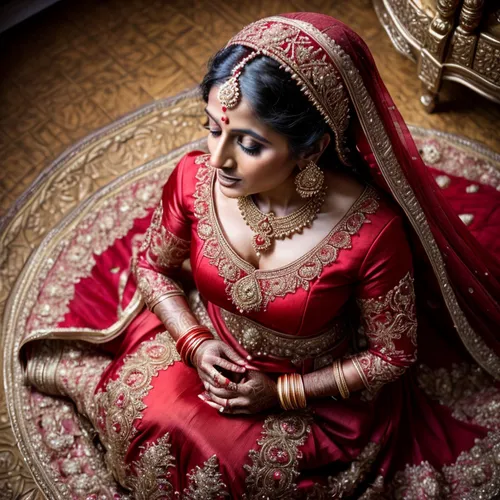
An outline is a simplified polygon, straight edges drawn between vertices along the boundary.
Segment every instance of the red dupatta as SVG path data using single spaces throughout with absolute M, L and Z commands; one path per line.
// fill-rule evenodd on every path
M 349 165 L 352 155 L 347 147 L 347 133 L 353 130 L 357 149 L 370 168 L 374 182 L 390 194 L 402 209 L 413 229 L 416 270 L 431 269 L 435 278 L 423 284 L 428 290 L 434 287 L 444 302 L 462 343 L 478 364 L 496 378 L 500 380 L 500 308 L 497 299 L 500 295 L 500 268 L 486 250 L 481 247 L 446 201 L 428 172 L 406 125 L 382 81 L 369 50 L 360 37 L 344 24 L 329 16 L 313 13 L 293 13 L 262 19 L 248 26 L 229 41 L 228 45 L 244 45 L 277 60 L 300 86 L 309 100 L 321 113 L 334 132 L 337 152 L 344 163 Z M 349 112 L 355 112 L 358 121 L 349 125 Z M 428 275 L 416 275 L 418 291 L 418 281 L 429 279 Z

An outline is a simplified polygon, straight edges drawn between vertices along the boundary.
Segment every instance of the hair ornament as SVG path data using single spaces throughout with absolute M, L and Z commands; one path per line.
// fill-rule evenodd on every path
M 225 113 L 228 109 L 232 109 L 237 106 L 241 97 L 239 83 L 239 77 L 241 74 L 245 65 L 263 52 L 260 49 L 251 53 L 240 61 L 233 69 L 231 76 L 219 89 L 218 94 L 218 98 L 222 105 L 223 116 L 221 120 L 226 123 L 229 123 L 228 119 Z

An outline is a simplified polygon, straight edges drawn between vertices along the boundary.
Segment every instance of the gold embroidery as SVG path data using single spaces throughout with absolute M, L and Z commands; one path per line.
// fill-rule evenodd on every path
M 500 389 L 496 387 L 493 378 L 478 366 L 464 363 L 459 365 L 454 364 L 450 370 L 443 368 L 433 370 L 424 365 L 419 366 L 418 375 L 418 383 L 428 396 L 451 409 L 455 418 L 463 421 L 467 421 L 491 429 L 500 429 Z
M 229 41 L 227 45 L 240 44 L 258 50 L 262 50 L 263 54 L 272 58 L 279 62 L 282 66 L 298 84 L 304 93 L 322 115 L 335 134 L 337 151 L 343 163 L 350 164 L 345 144 L 345 135 L 349 122 L 349 102 L 345 88 L 335 67 L 327 56 L 324 48 L 313 43 L 311 37 L 304 36 L 300 29 L 279 18 L 269 18 L 258 21 L 247 26 Z
M 349 333 L 349 328 L 347 323 L 344 319 L 340 319 L 331 324 L 327 331 L 313 337 L 301 337 L 286 335 L 263 326 L 245 317 L 227 311 L 221 308 L 221 316 L 230 332 L 248 353 L 255 355 L 274 356 L 292 360 L 293 364 L 298 364 L 306 359 L 320 357 L 335 347 L 341 339 Z
M 496 378 L 500 380 L 500 359 L 481 337 L 474 332 L 458 303 L 455 293 L 448 278 L 443 258 L 437 245 L 421 206 L 406 178 L 393 151 L 392 144 L 372 99 L 367 90 L 359 71 L 348 54 L 333 40 L 309 23 L 280 17 L 272 17 L 264 21 L 269 22 L 273 21 L 298 27 L 308 36 L 312 38 L 324 48 L 327 56 L 333 61 L 345 84 L 381 172 L 393 195 L 406 214 L 418 236 L 428 256 L 440 285 L 441 291 L 458 333 L 468 351 L 481 366 Z M 327 102 L 320 102 L 320 107 L 328 108 Z
M 366 214 L 375 214 L 379 205 L 376 199 L 376 191 L 368 186 L 363 193 L 340 222 L 320 244 L 297 261 L 276 270 L 266 271 L 258 270 L 240 258 L 227 243 L 218 225 L 212 198 L 215 170 L 208 165 L 208 155 L 202 155 L 195 160 L 200 167 L 196 175 L 198 181 L 195 192 L 195 214 L 198 219 L 197 231 L 199 236 L 204 242 L 203 253 L 209 260 L 210 264 L 216 266 L 226 285 L 226 292 L 239 311 L 265 310 L 269 303 L 301 288 L 308 291 L 310 282 L 320 276 L 324 267 L 336 261 L 341 250 L 351 248 L 351 236 L 357 233 L 364 223 L 370 223 Z
M 166 275 L 170 269 L 179 267 L 189 254 L 190 243 L 174 235 L 162 225 L 163 211 L 162 201 L 156 208 L 140 249 L 138 258 L 134 263 L 134 271 L 136 275 L 137 283 L 145 302 L 150 310 L 161 301 L 169 297 L 184 294 L 179 286 L 170 278 Z M 152 269 L 139 265 L 142 257 Z
M 146 407 L 143 400 L 152 387 L 151 382 L 152 378 L 156 376 L 160 370 L 164 370 L 180 359 L 176 351 L 174 342 L 167 331 L 157 335 L 154 339 L 142 343 L 137 351 L 125 359 L 124 363 L 118 374 L 118 378 L 109 382 L 104 391 L 99 391 L 96 395 L 96 418 L 97 426 L 101 439 L 107 450 L 106 460 L 110 469 L 114 471 L 117 478 L 124 486 L 129 487 L 125 456 L 129 445 L 136 432 L 134 425 L 135 421 L 142 418 L 142 412 Z
M 410 359 L 406 359 L 405 352 L 397 349 L 394 340 L 400 340 L 406 337 L 410 340 L 413 346 L 417 346 L 417 325 L 413 279 L 409 273 L 400 280 L 399 284 L 383 296 L 376 298 L 362 299 L 356 300 L 361 312 L 362 324 L 365 334 L 368 338 L 371 347 L 375 348 L 388 357 L 411 363 L 417 358 L 413 354 Z
M 217 456 L 214 455 L 204 462 L 203 467 L 196 466 L 187 477 L 190 482 L 189 487 L 185 489 L 183 498 L 187 500 L 219 500 L 224 497 L 228 497 L 227 487 L 222 481 L 222 476 L 219 470 L 219 462 Z
M 361 299 L 357 301 L 361 312 L 361 330 L 369 344 L 369 348 L 380 352 L 386 360 L 370 351 L 364 351 L 350 358 L 370 394 L 365 394 L 366 398 L 371 398 L 383 385 L 396 379 L 402 375 L 408 366 L 416 360 L 416 349 L 398 349 L 394 341 L 409 339 L 412 346 L 416 347 L 417 341 L 417 325 L 415 305 L 415 297 L 412 278 L 409 273 L 397 285 L 383 296 L 377 298 Z
M 95 265 L 95 255 L 100 255 L 108 249 L 116 240 L 125 236 L 132 227 L 135 220 L 146 216 L 148 207 L 155 201 L 152 192 L 157 186 L 151 186 L 151 178 L 146 178 L 139 181 L 136 186 L 127 186 L 115 197 L 107 200 L 97 209 L 80 221 L 70 240 L 62 242 L 61 246 L 50 254 L 47 259 L 53 266 L 50 274 L 46 280 L 31 314 L 28 327 L 29 331 L 51 328 L 61 322 L 68 311 L 68 305 L 74 295 L 75 286 L 82 278 L 90 275 L 92 269 Z M 131 199 L 135 200 L 134 204 L 129 203 Z M 139 196 L 143 192 L 147 194 Z
M 156 443 L 149 444 L 141 454 L 138 461 L 134 461 L 129 468 L 131 474 L 128 478 L 128 485 L 133 493 L 134 500 L 162 500 L 173 496 L 173 487 L 170 482 L 168 468 L 174 467 L 175 459 L 170 453 L 171 445 L 169 442 L 169 435 L 167 432 L 164 436 L 160 437 Z
M 379 391 L 382 386 L 397 379 L 406 371 L 406 367 L 397 366 L 390 363 L 370 352 L 363 352 L 351 358 L 358 372 L 363 374 L 362 380 L 370 394 L 365 394 L 364 396 L 369 399 L 376 393 Z
M 161 301 L 169 297 L 174 296 L 184 295 L 184 293 L 174 280 L 163 275 L 156 271 L 139 267 L 135 270 L 137 285 L 144 301 L 150 310 Z
M 247 492 L 243 497 L 244 500 L 255 500 L 264 498 L 281 499 L 291 499 L 296 491 L 295 479 L 299 475 L 298 469 L 298 461 L 302 456 L 302 452 L 297 449 L 305 443 L 310 431 L 311 416 L 306 413 L 287 412 L 282 414 L 269 416 L 265 421 L 263 427 L 263 436 L 257 443 L 262 447 L 259 451 L 251 450 L 249 454 L 253 464 L 243 466 L 250 473 L 246 480 Z
M 67 396 L 74 401 L 80 413 L 86 416 L 95 424 L 95 416 L 94 393 L 102 374 L 110 362 L 110 358 L 83 343 L 77 342 L 70 342 L 51 341 L 37 343 L 29 354 L 26 366 L 26 381 L 37 389 L 45 393 L 60 396 Z
M 162 224 L 163 209 L 161 200 L 154 213 L 149 227 L 146 233 L 144 241 L 140 249 L 140 253 L 145 252 L 145 257 L 149 264 L 161 272 L 164 272 L 171 268 L 180 266 L 187 256 L 190 248 L 190 242 L 178 237 L 171 232 Z
M 329 476 L 327 480 L 328 486 L 315 485 L 311 490 L 308 490 L 306 496 L 308 500 L 313 499 L 318 500 L 340 498 L 350 498 L 365 480 L 367 475 L 370 471 L 377 457 L 380 450 L 380 445 L 376 443 L 369 443 L 349 465 L 347 469 L 340 472 L 333 476 Z
M 412 498 L 441 499 L 445 498 L 474 500 L 498 498 L 500 491 L 500 432 L 491 433 L 485 439 L 477 439 L 474 446 L 469 450 L 461 453 L 454 464 L 442 467 L 441 473 L 426 461 L 414 466 L 407 466 L 404 471 L 398 472 L 389 487 L 391 494 L 391 498 Z

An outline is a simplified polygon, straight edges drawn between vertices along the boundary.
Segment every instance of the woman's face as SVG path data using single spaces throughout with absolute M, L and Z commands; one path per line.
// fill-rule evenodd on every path
M 210 92 L 206 109 L 209 133 L 208 146 L 211 157 L 210 162 L 213 167 L 217 169 L 217 177 L 222 193 L 228 197 L 233 198 L 252 194 L 276 192 L 292 174 L 298 162 L 291 156 L 287 139 L 264 124 L 255 116 L 244 96 L 235 108 L 226 111 L 225 115 L 228 119 L 227 123 L 221 122 L 222 112 L 222 105 L 218 98 L 218 87 L 212 87 Z

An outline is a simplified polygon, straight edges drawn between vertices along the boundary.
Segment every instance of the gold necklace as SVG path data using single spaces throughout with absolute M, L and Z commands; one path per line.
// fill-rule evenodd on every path
M 326 187 L 319 194 L 307 202 L 297 210 L 283 217 L 276 217 L 275 212 L 264 213 L 257 207 L 251 196 L 238 197 L 238 207 L 245 222 L 252 230 L 255 234 L 252 239 L 252 245 L 258 257 L 272 246 L 274 239 L 283 239 L 301 231 L 304 227 L 309 226 L 316 217 L 323 203 L 326 196 Z

